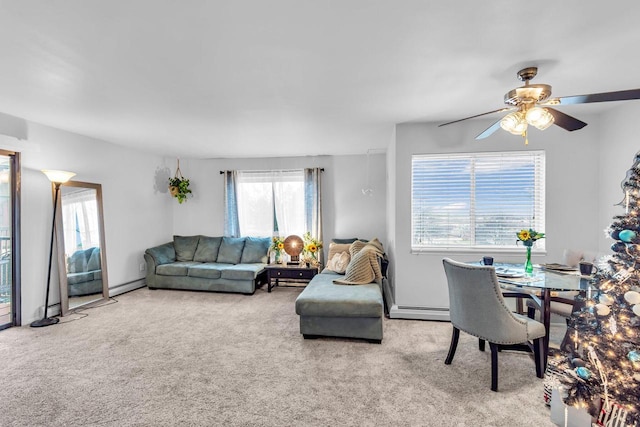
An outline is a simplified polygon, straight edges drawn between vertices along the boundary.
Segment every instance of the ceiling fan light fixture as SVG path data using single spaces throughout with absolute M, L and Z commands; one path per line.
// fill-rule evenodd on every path
M 526 131 L 527 127 L 527 122 L 524 113 L 518 111 L 506 115 L 500 122 L 501 128 L 515 135 L 522 135 Z
M 554 118 L 547 109 L 539 107 L 533 107 L 528 110 L 525 117 L 528 124 L 533 126 L 540 130 L 544 130 L 551 126 L 554 122 Z

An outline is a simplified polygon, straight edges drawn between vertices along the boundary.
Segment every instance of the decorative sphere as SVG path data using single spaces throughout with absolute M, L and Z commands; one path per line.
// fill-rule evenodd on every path
M 610 234 L 611 238 L 615 240 L 620 240 L 619 234 L 620 232 L 620 230 L 613 230 Z
M 600 294 L 598 298 L 599 302 L 608 306 L 612 306 L 615 301 L 614 298 L 607 294 Z
M 633 306 L 632 311 L 633 311 L 635 315 L 640 316 L 640 304 L 637 304 Z
M 619 232 L 619 236 L 620 240 L 621 240 L 628 243 L 628 242 L 632 242 L 636 237 L 636 233 L 634 231 L 630 230 L 623 230 Z
M 631 350 L 627 355 L 628 358 L 631 362 L 636 363 L 640 362 L 640 352 L 636 350 Z
M 624 294 L 624 298 L 628 303 L 633 305 L 638 304 L 640 304 L 640 293 L 635 291 L 629 291 Z
M 611 310 L 607 305 L 598 303 L 594 307 L 596 311 L 596 315 L 601 316 L 607 316 L 610 314 Z
M 626 244 L 623 242 L 618 241 L 618 242 L 613 243 L 611 246 L 611 250 L 614 252 L 622 252 L 626 250 Z
M 585 367 L 586 365 L 586 364 L 583 359 L 577 358 L 575 358 L 571 360 L 571 362 L 572 366 L 577 367 Z
M 588 368 L 584 367 L 577 367 L 575 370 L 575 372 L 581 379 L 588 380 L 591 376 L 592 375 L 590 370 Z

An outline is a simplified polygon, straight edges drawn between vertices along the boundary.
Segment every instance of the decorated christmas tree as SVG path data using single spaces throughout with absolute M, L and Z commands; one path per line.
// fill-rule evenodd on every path
M 565 401 L 568 405 L 588 407 L 593 416 L 599 417 L 602 425 L 640 425 L 640 152 L 637 152 L 632 167 L 621 184 L 623 200 L 619 204 L 624 215 L 615 216 L 608 230 L 608 234 L 614 241 L 611 247 L 613 254 L 599 261 L 599 270 L 590 281 L 591 289 L 583 298 L 584 307 L 573 314 L 568 332 L 571 339 L 564 349 L 567 363 L 566 375 L 568 392 Z

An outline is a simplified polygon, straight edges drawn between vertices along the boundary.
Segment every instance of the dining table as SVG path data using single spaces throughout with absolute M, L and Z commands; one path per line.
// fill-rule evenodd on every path
M 511 293 L 532 299 L 541 312 L 541 319 L 546 331 L 543 344 L 544 350 L 544 368 L 546 368 L 549 351 L 549 337 L 551 321 L 551 313 L 550 306 L 556 292 L 576 291 L 590 298 L 592 293 L 596 290 L 592 277 L 581 275 L 578 270 L 557 264 L 535 265 L 532 273 L 526 273 L 522 264 L 495 263 L 494 268 L 500 285 L 506 295 Z

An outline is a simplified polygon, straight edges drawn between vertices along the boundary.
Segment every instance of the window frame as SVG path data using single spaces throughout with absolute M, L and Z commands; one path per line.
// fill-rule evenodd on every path
M 416 225 L 414 190 L 416 183 L 415 176 L 415 160 L 425 159 L 460 160 L 469 159 L 472 163 L 481 158 L 508 156 L 512 155 L 514 159 L 520 156 L 530 155 L 535 163 L 534 176 L 535 190 L 534 203 L 537 199 L 537 206 L 534 204 L 534 213 L 531 228 L 544 233 L 546 216 L 546 153 L 543 149 L 522 151 L 469 152 L 455 153 L 438 153 L 412 154 L 411 159 L 410 178 L 411 182 L 410 191 L 410 254 L 446 252 L 465 253 L 483 253 L 490 249 L 492 253 L 520 253 L 524 246 L 516 243 L 515 232 L 520 230 L 514 230 L 513 245 L 455 245 L 448 243 L 440 245 L 415 245 L 414 240 Z M 546 253 L 545 239 L 537 241 L 532 251 L 538 254 Z M 475 219 L 478 213 L 474 211 L 469 218 L 469 223 L 475 231 Z M 475 200 L 464 199 L 470 203 L 469 209 L 474 209 Z M 469 185 L 475 187 L 476 183 L 474 175 Z

